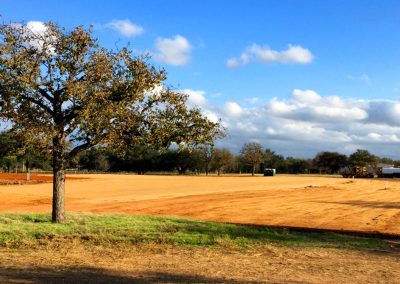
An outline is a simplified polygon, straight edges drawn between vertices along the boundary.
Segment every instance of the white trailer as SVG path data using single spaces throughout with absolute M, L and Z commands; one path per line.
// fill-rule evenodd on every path
M 388 168 L 382 168 L 380 176 L 381 177 L 391 178 L 400 177 L 400 168 L 397 168 L 392 167 Z

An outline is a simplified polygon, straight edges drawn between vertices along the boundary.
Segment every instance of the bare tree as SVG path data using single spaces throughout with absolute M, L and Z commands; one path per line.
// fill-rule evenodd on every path
M 256 168 L 264 159 L 263 147 L 258 143 L 252 142 L 244 144 L 240 152 L 241 153 L 240 158 L 242 162 L 251 166 L 252 168 L 252 176 L 254 176 L 256 169 Z

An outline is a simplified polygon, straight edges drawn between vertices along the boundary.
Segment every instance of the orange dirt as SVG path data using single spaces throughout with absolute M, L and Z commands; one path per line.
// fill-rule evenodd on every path
M 41 174 L 33 173 L 30 174 L 30 179 L 28 182 L 26 179 L 26 173 L 0 173 L 0 185 L 20 184 L 24 184 L 26 183 L 30 184 L 37 183 L 47 183 L 52 182 L 52 175 L 45 175 Z M 68 179 L 81 179 L 83 178 L 75 177 L 68 177 Z
M 389 181 L 360 179 L 354 181 L 337 177 L 293 176 L 280 175 L 273 177 L 241 177 L 169 176 L 105 175 L 81 175 L 70 177 L 88 178 L 84 180 L 69 180 L 66 186 L 67 196 L 66 211 L 105 212 L 179 216 L 198 219 L 238 223 L 346 230 L 352 230 L 400 234 L 400 181 L 396 180 Z M 0 186 L 0 211 L 49 212 L 51 208 L 52 184 L 32 184 L 34 185 Z

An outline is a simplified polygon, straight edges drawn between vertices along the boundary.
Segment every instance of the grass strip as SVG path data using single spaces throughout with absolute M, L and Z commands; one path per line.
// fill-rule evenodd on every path
M 7 213 L 0 215 L 0 247 L 15 247 L 36 244 L 47 244 L 51 242 L 71 240 L 73 239 L 88 243 L 99 245 L 111 245 L 119 243 L 139 244 L 144 242 L 192 246 L 239 246 L 243 247 L 256 245 L 273 244 L 284 246 L 321 247 L 341 248 L 362 250 L 381 249 L 387 249 L 391 246 L 388 241 L 376 238 L 361 237 L 329 232 L 293 232 L 289 230 L 240 225 L 235 225 L 213 222 L 206 222 L 170 217 L 159 217 L 111 214 L 101 215 L 85 213 L 69 213 L 67 223 L 57 224 L 52 223 L 49 214 L 35 214 Z

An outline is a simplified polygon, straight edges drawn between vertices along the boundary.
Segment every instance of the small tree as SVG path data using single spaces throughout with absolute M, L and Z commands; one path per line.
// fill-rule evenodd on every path
M 254 176 L 256 169 L 256 168 L 263 160 L 264 159 L 263 148 L 259 143 L 251 142 L 252 143 L 248 143 L 244 144 L 240 152 L 240 158 L 242 162 L 251 166 L 252 168 L 252 176 Z
M 6 168 L 8 172 L 13 168 L 17 167 L 19 163 L 22 164 L 22 167 L 26 166 L 26 170 L 28 173 L 30 167 L 40 168 L 42 169 L 49 170 L 49 158 L 47 154 L 38 150 L 35 144 L 28 144 L 24 141 L 24 137 L 20 135 L 15 129 L 4 130 L 4 131 L 0 133 L 0 167 Z
M 17 148 L 17 142 L 15 138 L 15 136 L 12 131 L 8 130 L 6 131 L 2 131 L 0 134 L 0 167 L 3 168 L 7 169 L 8 172 L 10 172 L 11 168 L 16 166 L 17 162 L 17 152 L 16 154 Z
M 211 165 L 212 169 L 217 170 L 218 177 L 219 176 L 220 176 L 221 171 L 227 166 L 235 161 L 234 157 L 228 149 L 224 148 L 220 149 L 217 148 L 213 150 L 212 154 Z
M 203 144 L 198 147 L 198 150 L 200 158 L 201 168 L 203 168 L 207 176 L 209 173 L 210 167 L 212 159 L 212 155 L 214 147 L 214 145 L 212 144 Z
M 311 166 L 311 161 L 305 159 L 299 158 L 287 157 L 286 160 L 287 168 L 287 172 L 293 174 L 297 174 L 308 173 Z
M 48 147 L 52 155 L 53 177 L 53 193 L 52 216 L 53 222 L 63 222 L 65 218 L 64 200 L 65 190 L 65 172 L 66 164 L 82 151 L 99 144 L 113 144 L 114 148 L 123 150 L 125 145 L 140 144 L 166 148 L 171 142 L 193 144 L 208 142 L 214 139 L 219 132 L 219 124 L 210 121 L 202 115 L 199 109 L 188 109 L 185 104 L 187 96 L 161 87 L 166 77 L 166 73 L 148 64 L 147 58 L 142 56 L 136 57 L 126 48 L 116 52 L 100 47 L 92 36 L 91 31 L 79 26 L 71 31 L 63 29 L 52 23 L 46 23 L 40 32 L 31 30 L 24 24 L 0 24 L 0 116 L 12 122 L 15 127 L 29 139 L 40 137 L 44 147 Z
M 287 170 L 287 163 L 284 156 L 280 155 L 269 149 L 265 149 L 264 156 L 264 168 L 271 168 L 275 169 L 279 172 L 286 172 Z

